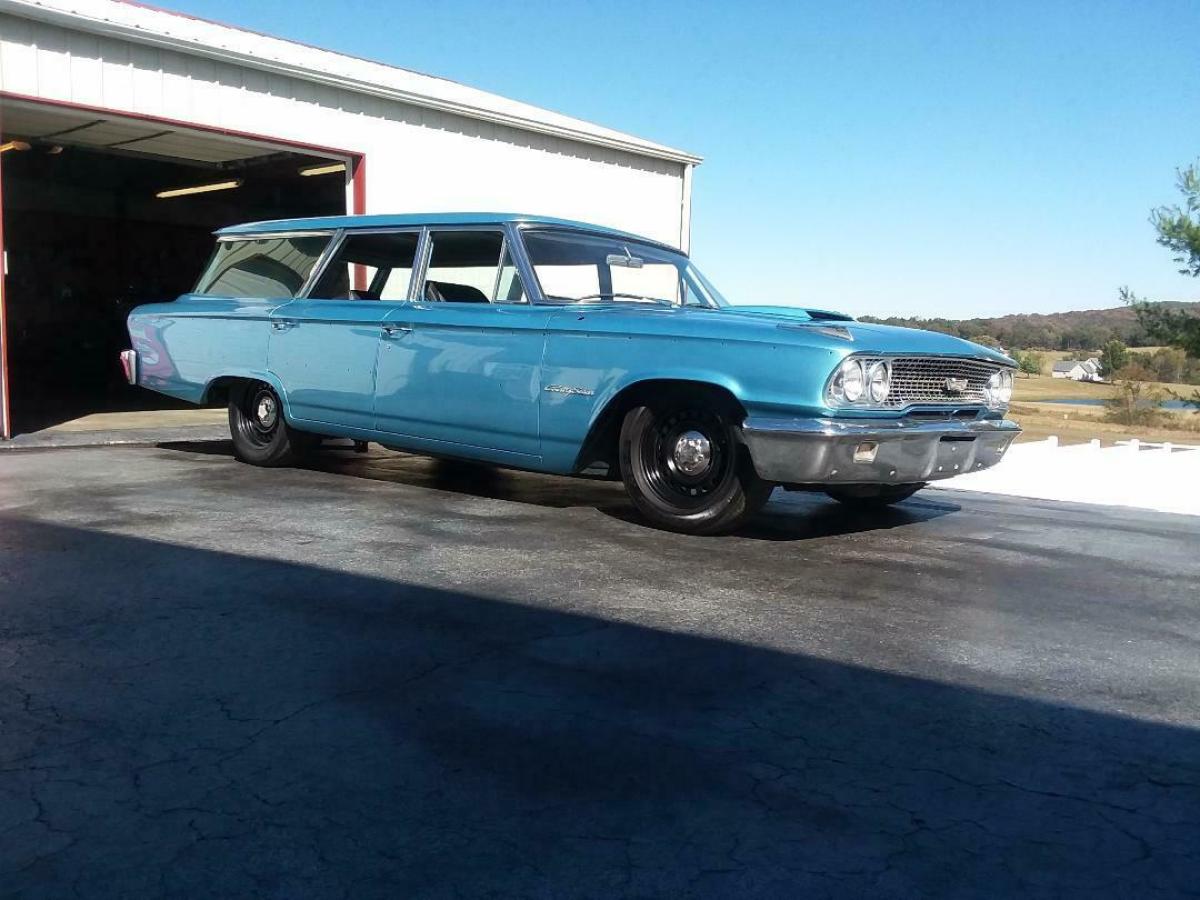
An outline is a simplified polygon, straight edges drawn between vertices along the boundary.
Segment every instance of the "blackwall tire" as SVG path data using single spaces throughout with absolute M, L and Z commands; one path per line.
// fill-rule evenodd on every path
M 285 466 L 295 463 L 305 451 L 311 449 L 319 440 L 314 436 L 294 429 L 286 422 L 281 401 L 271 385 L 260 382 L 247 382 L 231 390 L 228 410 L 229 424 L 236 458 L 250 464 L 267 467 Z
M 640 514 L 653 525 L 667 530 L 700 535 L 721 534 L 735 529 L 765 505 L 774 486 L 762 480 L 754 470 L 746 448 L 740 442 L 736 420 L 709 397 L 678 396 L 635 408 L 626 413 L 619 437 L 620 468 L 626 491 Z
M 906 500 L 926 486 L 924 483 L 914 484 L 874 486 L 848 486 L 840 488 L 827 488 L 825 491 L 828 496 L 849 507 L 862 510 L 881 509 Z

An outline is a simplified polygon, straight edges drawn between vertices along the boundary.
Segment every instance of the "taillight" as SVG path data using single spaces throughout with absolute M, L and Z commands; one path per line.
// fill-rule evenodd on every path
M 126 379 L 129 384 L 133 385 L 137 384 L 137 352 L 131 349 L 120 352 L 120 361 Z

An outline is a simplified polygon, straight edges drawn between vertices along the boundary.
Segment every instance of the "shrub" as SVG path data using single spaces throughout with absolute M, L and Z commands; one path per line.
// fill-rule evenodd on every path
M 1162 391 L 1151 383 L 1155 380 L 1155 373 L 1136 362 L 1125 366 L 1114 373 L 1113 378 L 1116 395 L 1105 403 L 1106 408 L 1105 421 L 1126 425 L 1152 425 L 1158 423 L 1163 415 L 1161 405 L 1164 398 Z
M 1019 371 L 1028 376 L 1042 374 L 1043 360 L 1042 355 L 1031 351 L 1016 351 L 1015 358 L 1018 364 Z

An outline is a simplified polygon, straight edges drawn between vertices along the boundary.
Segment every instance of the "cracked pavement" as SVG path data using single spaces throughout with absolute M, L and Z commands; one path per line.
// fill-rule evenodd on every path
M 852 514 L 821 498 L 777 493 L 761 518 L 737 536 L 700 539 L 656 532 L 636 523 L 618 485 L 503 472 L 376 451 L 364 457 L 333 450 L 308 470 L 259 470 L 233 462 L 225 444 L 6 453 L 0 460 L 0 895 L 36 897 L 920 897 L 1197 896 L 1200 888 L 1200 519 L 931 491 L 881 515 Z

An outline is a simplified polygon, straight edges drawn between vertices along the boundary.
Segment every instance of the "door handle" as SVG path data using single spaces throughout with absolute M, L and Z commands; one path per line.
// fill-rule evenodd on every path
M 398 335 L 402 336 L 412 332 L 413 330 L 411 326 L 393 323 L 386 323 L 382 325 L 382 329 L 386 337 L 392 337 Z
M 297 323 L 291 320 L 272 320 L 272 328 L 276 331 L 284 331 L 294 327 Z

